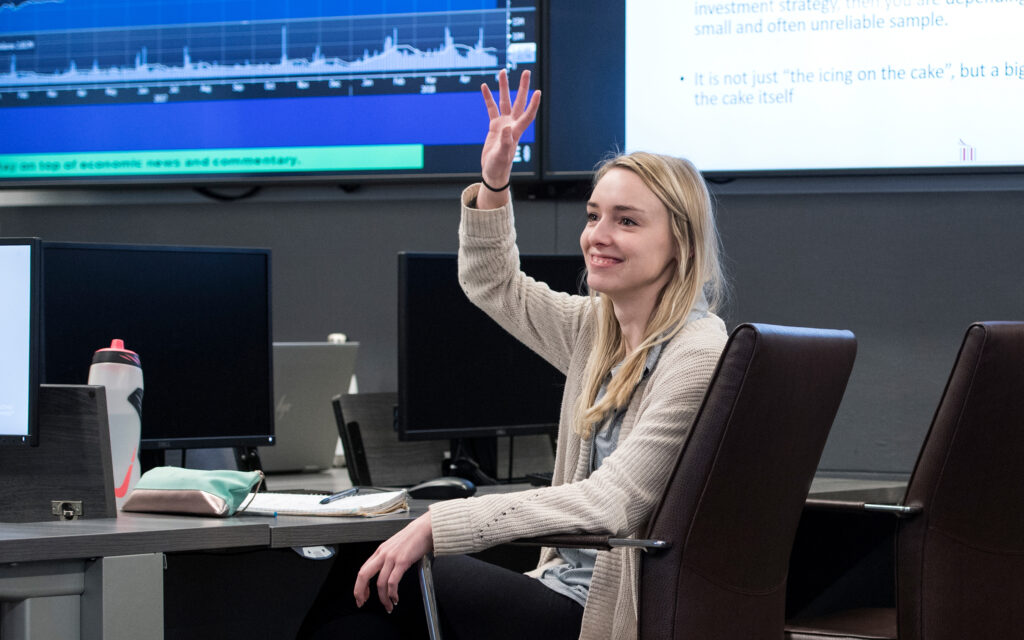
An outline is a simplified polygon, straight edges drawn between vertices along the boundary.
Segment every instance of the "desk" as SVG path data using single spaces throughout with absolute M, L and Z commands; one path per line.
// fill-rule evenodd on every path
M 163 553 L 199 549 L 269 546 L 271 529 L 265 519 L 211 519 L 123 513 L 119 518 L 0 524 L 0 635 L 4 638 L 80 638 L 116 640 L 163 638 Z
M 115 640 L 161 639 L 164 634 L 164 554 L 222 549 L 286 549 L 290 547 L 380 541 L 390 536 L 426 510 L 429 501 L 413 500 L 409 513 L 362 519 L 280 516 L 275 518 L 243 514 L 226 519 L 123 513 L 119 518 L 55 522 L 0 524 L 0 600 L 3 606 L 0 633 L 5 640 L 20 638 L 73 638 Z M 902 494 L 905 482 L 816 478 L 809 499 L 855 499 L 862 495 L 875 502 L 880 497 Z M 527 487 L 481 487 L 481 493 Z

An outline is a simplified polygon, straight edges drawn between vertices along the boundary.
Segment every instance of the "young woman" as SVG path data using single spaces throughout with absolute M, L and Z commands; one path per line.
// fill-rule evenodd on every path
M 589 297 L 556 293 L 520 272 L 508 183 L 517 141 L 538 112 L 540 93 L 529 96 L 529 71 L 522 75 L 515 101 L 511 101 L 507 75 L 500 73 L 497 103 L 486 85 L 482 89 L 491 122 L 482 155 L 482 182 L 463 191 L 458 278 L 470 299 L 516 337 L 566 374 L 552 487 L 438 503 L 378 548 L 359 570 L 353 590 L 357 607 L 375 597 L 390 614 L 398 603 L 400 578 L 425 554 L 433 551 L 440 612 L 447 640 L 471 638 L 628 638 L 636 636 L 638 552 L 621 550 L 607 552 L 543 549 L 537 569 L 525 576 L 460 556 L 521 537 L 584 532 L 628 536 L 641 534 L 685 440 L 727 337 L 724 324 L 712 311 L 722 286 L 717 237 L 708 193 L 700 174 L 685 160 L 639 152 L 610 159 L 597 170 L 580 244 L 586 263 Z

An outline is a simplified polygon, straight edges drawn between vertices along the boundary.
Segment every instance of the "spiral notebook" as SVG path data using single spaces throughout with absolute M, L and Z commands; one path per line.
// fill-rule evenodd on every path
M 359 494 L 343 498 L 327 504 L 319 504 L 325 495 L 265 492 L 255 494 L 250 504 L 245 508 L 244 513 L 263 515 L 343 516 L 369 517 L 408 511 L 409 496 L 405 490 Z

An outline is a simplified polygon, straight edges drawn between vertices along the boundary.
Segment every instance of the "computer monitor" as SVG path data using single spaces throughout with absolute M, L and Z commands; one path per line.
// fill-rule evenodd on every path
M 0 300 L 4 309 L 0 316 L 0 410 L 0 445 L 36 445 L 38 437 L 36 419 L 39 378 L 39 239 L 0 238 Z
M 108 346 L 112 339 L 123 339 L 126 348 L 139 353 L 144 379 L 141 445 L 143 449 L 172 449 L 264 446 L 274 444 L 270 278 L 270 250 L 256 249 L 44 243 L 43 374 L 45 382 L 86 384 L 94 350 Z
M 811 6 L 786 2 L 681 2 L 677 0 L 592 0 L 586 3 L 547 2 L 543 27 L 542 178 L 588 181 L 596 163 L 613 151 L 647 151 L 687 157 L 712 181 L 783 176 L 966 174 L 1024 174 L 1024 154 L 1016 110 L 1024 96 L 1024 64 L 1019 43 L 1021 4 L 1014 2 L 887 2 L 883 11 L 876 2 L 841 2 Z
M 458 282 L 456 254 L 399 254 L 398 431 L 400 440 L 414 440 L 500 436 L 552 432 L 557 428 L 565 375 L 520 343 L 467 299 Z M 580 255 L 525 255 L 520 257 L 523 272 L 561 292 L 580 293 L 584 263 Z

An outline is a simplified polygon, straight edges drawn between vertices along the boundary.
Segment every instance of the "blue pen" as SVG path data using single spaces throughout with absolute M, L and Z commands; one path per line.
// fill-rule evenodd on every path
M 358 487 L 353 487 L 331 495 L 324 498 L 320 501 L 320 504 L 328 504 L 334 501 L 357 494 L 359 490 Z

